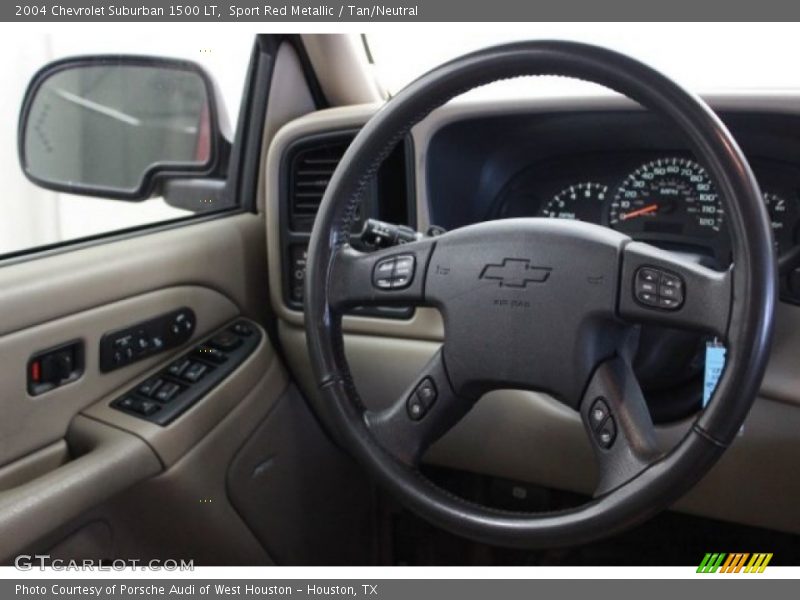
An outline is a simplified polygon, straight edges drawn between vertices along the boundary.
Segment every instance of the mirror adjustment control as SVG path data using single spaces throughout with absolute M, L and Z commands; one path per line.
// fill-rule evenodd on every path
M 684 299 L 684 282 L 678 275 L 653 267 L 642 267 L 637 270 L 634 280 L 634 297 L 641 304 L 647 307 L 658 308 L 666 310 L 677 310 L 682 306 Z
M 234 331 L 226 331 L 219 334 L 212 338 L 209 343 L 213 347 L 222 351 L 230 351 L 241 345 L 242 339 Z
M 100 340 L 100 370 L 106 373 L 152 356 L 161 352 L 181 345 L 189 340 L 194 332 L 196 321 L 194 312 L 188 308 L 182 308 L 170 313 L 118 330 L 107 333 Z

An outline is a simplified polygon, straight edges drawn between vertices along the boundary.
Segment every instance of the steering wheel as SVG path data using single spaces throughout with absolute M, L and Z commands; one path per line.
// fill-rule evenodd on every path
M 584 543 L 619 531 L 660 512 L 692 487 L 726 450 L 744 421 L 762 380 L 770 345 L 776 288 L 776 267 L 767 212 L 759 188 L 745 157 L 724 125 L 702 100 L 639 61 L 603 48 L 570 42 L 538 41 L 499 46 L 469 54 L 438 67 L 410 84 L 376 113 L 355 138 L 332 177 L 320 207 L 310 242 L 305 307 L 308 345 L 319 389 L 315 410 L 368 472 L 411 510 L 444 529 L 488 544 L 534 548 Z M 478 86 L 503 79 L 534 75 L 557 75 L 593 82 L 617 91 L 671 121 L 707 169 L 722 199 L 732 238 L 733 267 L 720 272 L 598 225 L 551 219 L 515 219 L 480 223 L 397 247 L 364 254 L 349 246 L 350 228 L 361 197 L 381 162 L 416 123 L 447 101 Z M 599 466 L 599 483 L 592 499 L 578 508 L 546 513 L 515 513 L 471 503 L 436 486 L 418 470 L 422 455 L 431 444 L 454 426 L 485 393 L 499 388 L 545 391 L 579 413 Z M 726 366 L 710 403 L 671 451 L 659 448 L 650 415 L 630 363 L 639 325 L 653 323 L 712 334 L 727 345 Z M 354 385 L 344 351 L 341 316 L 351 307 L 373 305 L 435 306 L 443 315 L 445 342 L 405 393 L 388 408 L 378 411 L 365 408 Z

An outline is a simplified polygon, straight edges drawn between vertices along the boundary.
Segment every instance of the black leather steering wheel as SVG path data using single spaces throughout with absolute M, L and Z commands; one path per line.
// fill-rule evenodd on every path
M 704 102 L 654 70 L 626 56 L 602 48 L 570 42 L 539 41 L 499 46 L 470 54 L 436 68 L 409 85 L 373 116 L 353 141 L 332 178 L 321 205 L 310 243 L 305 306 L 307 341 L 319 387 L 316 411 L 364 467 L 410 509 L 445 529 L 486 543 L 526 547 L 547 547 L 586 542 L 618 531 L 661 511 L 692 487 L 713 465 L 733 439 L 747 415 L 762 380 L 770 344 L 776 285 L 776 268 L 768 217 L 756 179 L 731 134 Z M 409 244 L 370 253 L 357 252 L 348 243 L 355 208 L 379 165 L 400 139 L 435 108 L 466 91 L 497 80 L 528 75 L 559 75 L 597 83 L 623 94 L 670 120 L 685 136 L 722 197 L 733 246 L 733 267 L 721 273 L 595 224 L 545 219 L 518 219 L 481 223 Z M 423 452 L 449 429 L 488 391 L 508 388 L 544 391 L 579 412 L 599 463 L 600 482 L 592 500 L 578 508 L 542 514 L 515 513 L 476 505 L 435 486 L 417 469 Z M 711 401 L 679 443 L 666 453 L 656 443 L 652 421 L 630 364 L 638 326 L 648 322 L 714 334 L 727 344 L 727 364 Z M 341 315 L 352 306 L 389 305 L 430 305 L 442 312 L 445 342 L 411 387 L 390 408 L 377 412 L 364 408 L 352 380 L 344 351 Z

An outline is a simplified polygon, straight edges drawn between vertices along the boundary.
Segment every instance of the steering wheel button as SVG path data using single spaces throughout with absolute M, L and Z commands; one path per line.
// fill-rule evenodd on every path
M 662 273 L 660 283 L 662 287 L 674 288 L 680 290 L 682 287 L 682 280 L 678 276 L 665 273 Z
M 641 268 L 638 272 L 638 278 L 640 282 L 646 282 L 656 284 L 659 282 L 660 277 L 658 271 L 648 268 Z
M 677 288 L 664 286 L 663 283 L 659 290 L 659 296 L 663 297 L 670 298 L 677 300 L 680 295 L 680 290 Z
M 656 283 L 648 281 L 638 281 L 636 287 L 637 293 L 645 293 L 656 294 L 658 291 L 658 287 Z
M 412 394 L 407 401 L 407 413 L 412 420 L 417 421 L 421 419 L 425 414 L 427 410 L 422 402 L 416 394 Z
M 644 304 L 651 306 L 658 306 L 658 299 L 657 295 L 652 293 L 640 292 L 636 296 L 639 301 Z
M 413 272 L 414 264 L 414 257 L 411 255 L 404 255 L 396 258 L 395 269 L 395 274 L 402 273 L 409 273 Z
M 430 408 L 435 401 L 437 396 L 437 392 L 434 383 L 429 379 L 425 379 L 417 388 L 416 395 L 426 409 Z
M 607 449 L 613 445 L 616 437 L 616 426 L 613 417 L 609 417 L 601 429 L 596 434 L 596 438 L 598 443 L 602 448 Z
M 606 403 L 602 398 L 598 398 L 594 403 L 590 409 L 589 418 L 592 430 L 597 431 L 603 424 L 610 413 L 610 409 Z
M 680 301 L 677 299 L 661 296 L 663 297 L 659 297 L 658 302 L 659 307 L 670 310 L 676 310 L 680 305 Z

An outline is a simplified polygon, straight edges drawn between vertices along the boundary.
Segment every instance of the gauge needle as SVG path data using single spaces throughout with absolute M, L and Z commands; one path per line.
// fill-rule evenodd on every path
M 654 212 L 658 210 L 658 204 L 654 203 L 633 211 L 621 215 L 622 221 L 626 220 Z

